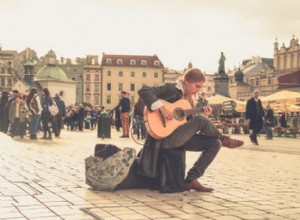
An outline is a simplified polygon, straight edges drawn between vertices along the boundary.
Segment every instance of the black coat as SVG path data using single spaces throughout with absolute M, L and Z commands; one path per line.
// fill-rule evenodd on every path
M 257 105 L 258 103 L 258 110 L 257 112 L 256 102 L 254 98 L 252 98 L 247 101 L 246 110 L 246 119 L 250 119 L 249 128 L 250 129 L 251 129 L 258 132 L 262 129 L 263 123 L 264 112 L 261 101 L 262 100 L 258 100 Z
M 265 122 L 266 126 L 274 126 L 274 113 L 272 109 L 268 109 L 267 111 L 266 109 L 265 116 Z

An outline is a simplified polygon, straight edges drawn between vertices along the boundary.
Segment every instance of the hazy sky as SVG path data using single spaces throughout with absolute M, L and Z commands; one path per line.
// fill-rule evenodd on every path
M 226 55 L 226 69 L 239 65 L 243 59 L 247 59 L 254 55 L 259 55 L 263 57 L 273 58 L 273 44 L 277 37 L 280 47 L 284 41 L 287 47 L 293 35 L 300 39 L 300 0 L 0 0 L 0 42 L 3 50 L 15 50 L 19 52 L 30 46 L 39 56 L 43 56 L 52 48 L 58 56 L 73 58 L 89 55 L 98 55 L 102 58 L 102 53 L 141 55 L 150 55 L 157 54 L 165 66 L 173 69 L 182 70 L 191 61 L 193 65 L 208 73 L 216 72 L 221 51 Z

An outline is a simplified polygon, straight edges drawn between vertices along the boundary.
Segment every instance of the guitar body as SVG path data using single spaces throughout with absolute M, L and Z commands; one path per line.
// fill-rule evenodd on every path
M 173 112 L 174 118 L 171 120 L 163 119 L 161 114 L 159 110 L 158 110 L 151 112 L 145 107 L 144 112 L 144 119 L 146 128 L 149 134 L 153 137 L 157 139 L 162 139 L 168 136 L 173 133 L 174 130 L 178 127 L 186 123 L 187 122 L 186 117 L 184 113 L 184 110 L 189 109 L 191 109 L 191 105 L 188 101 L 184 99 L 180 99 L 174 103 L 170 103 L 166 101 L 162 100 L 161 100 L 164 104 L 165 107 L 169 110 Z

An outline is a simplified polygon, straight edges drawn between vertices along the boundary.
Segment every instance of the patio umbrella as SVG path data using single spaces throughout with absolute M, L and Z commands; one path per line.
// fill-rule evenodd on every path
M 216 95 L 214 96 L 210 96 L 212 97 L 207 98 L 209 105 L 222 105 L 224 101 L 234 100 L 232 99 L 231 98 L 220 95 Z
M 300 106 L 296 105 L 271 105 L 271 106 L 275 112 L 281 113 L 284 112 L 300 112 Z
M 265 97 L 261 99 L 263 106 L 266 106 L 267 104 L 274 105 L 285 105 L 287 106 L 295 104 L 300 104 L 300 93 L 298 92 L 289 91 L 285 90 L 281 90 L 283 91 L 280 91 Z

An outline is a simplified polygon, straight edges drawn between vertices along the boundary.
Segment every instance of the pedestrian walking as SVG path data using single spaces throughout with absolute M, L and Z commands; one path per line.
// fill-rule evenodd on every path
M 250 141 L 256 145 L 259 145 L 257 138 L 257 137 L 263 126 L 264 114 L 264 113 L 261 101 L 259 98 L 259 94 L 260 94 L 259 90 L 255 90 L 253 93 L 253 97 L 248 100 L 246 106 L 246 120 L 247 118 L 249 124 L 249 128 L 251 131 L 250 137 Z

